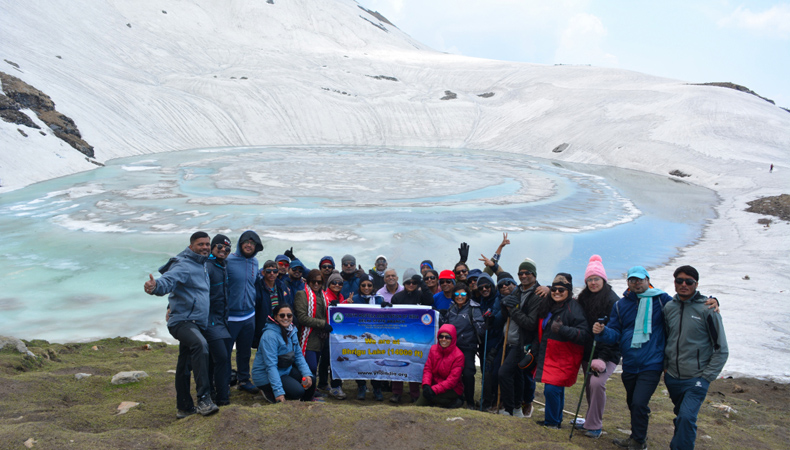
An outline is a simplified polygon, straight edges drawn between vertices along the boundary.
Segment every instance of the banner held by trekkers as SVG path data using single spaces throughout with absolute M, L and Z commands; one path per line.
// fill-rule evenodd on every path
M 359 380 L 367 379 L 412 382 L 421 382 L 425 362 L 431 346 L 435 343 L 438 330 L 438 313 L 427 306 L 412 305 L 387 308 L 371 305 L 339 305 L 329 308 L 330 325 L 334 328 L 330 335 L 330 359 L 333 377 L 338 379 Z

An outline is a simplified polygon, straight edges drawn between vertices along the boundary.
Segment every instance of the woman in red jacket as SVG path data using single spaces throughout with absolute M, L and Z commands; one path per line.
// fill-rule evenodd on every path
M 464 354 L 456 345 L 457 340 L 456 329 L 453 325 L 445 324 L 439 328 L 437 336 L 438 343 L 431 347 L 424 368 L 422 386 L 423 384 L 423 392 L 415 405 L 422 406 L 438 406 L 448 408 L 459 408 L 463 402 L 461 398 L 464 392 L 464 387 L 461 378 L 464 367 Z
M 570 274 L 560 273 L 555 278 L 550 289 L 551 295 L 542 301 L 538 309 L 538 331 L 537 342 L 532 343 L 533 349 L 538 349 L 538 357 L 535 380 L 544 383 L 545 411 L 545 419 L 537 424 L 550 428 L 559 429 L 562 421 L 562 413 L 564 406 L 564 390 L 576 382 L 584 350 L 584 346 L 591 336 L 582 307 L 572 298 L 572 282 Z

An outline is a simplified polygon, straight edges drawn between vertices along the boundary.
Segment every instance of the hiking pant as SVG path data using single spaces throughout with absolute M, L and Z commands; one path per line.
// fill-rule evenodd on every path
M 236 343 L 236 356 L 237 378 L 239 386 L 250 382 L 250 367 L 251 349 L 255 332 L 255 316 L 243 321 L 228 321 L 228 330 L 232 338 L 228 340 L 227 351 L 229 362 L 232 352 L 233 344 Z
M 657 386 L 660 379 L 661 371 L 645 371 L 638 373 L 629 373 L 623 372 L 621 378 L 625 388 L 627 396 L 626 400 L 631 416 L 631 438 L 639 443 L 644 443 L 647 436 L 648 423 L 650 410 L 648 404 Z
M 683 380 L 675 378 L 665 373 L 664 380 L 671 399 L 674 405 L 674 412 L 677 417 L 673 420 L 675 428 L 674 435 L 670 443 L 670 448 L 674 450 L 679 449 L 694 449 L 697 429 L 696 421 L 699 410 L 706 397 L 709 386 L 709 382 L 703 378 L 694 378 Z
M 499 369 L 498 375 L 502 404 L 505 410 L 512 414 L 513 410 L 516 406 L 521 407 L 520 403 L 524 397 L 523 393 L 524 389 L 523 371 L 517 367 L 522 352 L 519 351 L 518 345 L 507 346 L 504 361 Z
M 545 383 L 544 386 L 545 408 L 544 423 L 547 425 L 558 425 L 562 423 L 564 404 L 565 387 Z
M 283 375 L 280 377 L 286 400 L 294 400 L 309 401 L 313 398 L 316 387 L 315 382 L 315 377 L 309 374 L 305 375 L 312 378 L 312 385 L 307 389 L 303 388 L 301 380 L 303 376 L 296 367 L 293 367 L 289 374 Z M 268 398 L 274 399 L 275 397 L 270 383 L 259 387 Z
M 460 405 L 459 396 L 453 389 L 449 389 L 449 390 L 435 396 L 432 401 L 427 400 L 423 395 L 420 395 L 415 404 L 417 406 L 436 406 L 444 408 L 451 408 L 455 406 Z
M 190 389 L 190 367 L 195 380 L 198 401 L 211 393 L 208 372 L 208 364 L 209 354 L 208 345 L 199 327 L 193 322 L 181 322 L 167 328 L 171 335 L 179 341 L 179 350 L 175 378 L 175 385 L 177 400 L 177 409 L 184 411 L 191 411 L 194 405 Z
M 465 357 L 464 368 L 462 372 L 462 379 L 464 386 L 464 395 L 465 401 L 468 406 L 475 406 L 475 400 L 474 396 L 475 388 L 475 378 L 476 368 L 475 361 L 476 349 L 461 349 Z
M 420 396 L 420 392 L 421 384 L 416 382 L 409 382 L 409 387 L 410 395 L 413 400 L 417 400 Z M 402 395 L 404 390 L 404 382 L 392 381 L 392 395 Z
M 215 403 L 226 404 L 229 402 L 229 395 L 231 368 L 230 361 L 227 351 L 227 341 L 230 339 L 217 339 L 207 342 L 210 356 L 208 370 L 212 396 Z
M 617 365 L 611 361 L 606 361 L 606 370 L 596 376 L 591 373 L 589 379 L 586 389 L 586 396 L 588 405 L 588 409 L 585 418 L 584 429 L 589 430 L 598 430 L 602 429 L 602 417 L 606 402 L 606 388 L 605 384 L 615 369 Z M 582 361 L 582 368 L 586 374 L 588 361 Z

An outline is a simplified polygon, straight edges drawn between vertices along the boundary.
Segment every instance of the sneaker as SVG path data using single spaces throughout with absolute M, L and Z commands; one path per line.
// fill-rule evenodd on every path
M 378 401 L 383 401 L 383 396 L 382 389 L 378 388 L 374 388 L 373 391 L 373 395 L 375 400 Z
M 247 382 L 239 383 L 237 386 L 237 390 L 243 391 L 252 394 L 258 394 L 260 390 L 254 385 L 249 381 L 245 381 Z
M 631 450 L 642 450 L 647 449 L 646 442 L 640 443 L 636 441 L 629 437 L 630 438 L 626 438 L 614 439 L 613 442 L 617 446 Z
M 529 402 L 531 403 L 522 404 L 522 413 L 524 418 L 531 418 L 534 410 L 532 402 Z
M 357 400 L 364 401 L 366 396 L 367 388 L 366 386 L 360 386 L 358 389 L 357 396 Z
M 499 415 L 512 416 L 513 416 L 513 414 L 504 409 L 500 409 L 498 413 Z
M 322 385 L 317 386 L 317 390 L 326 392 L 330 389 L 329 386 L 330 385 L 324 384 Z
M 588 437 L 596 439 L 600 437 L 602 433 L 602 429 L 599 429 L 595 430 L 585 430 L 584 435 Z
M 314 398 L 321 398 L 321 399 L 325 398 L 325 396 L 324 394 L 317 391 L 315 391 L 314 394 Z
M 336 388 L 330 388 L 329 390 L 329 394 L 333 397 L 339 400 L 343 400 L 347 398 L 346 394 L 343 392 L 342 387 L 338 387 Z
M 196 412 L 204 416 L 207 416 L 217 412 L 219 409 L 216 404 L 211 401 L 210 397 L 206 396 L 198 401 L 198 404 L 195 409 Z
M 390 399 L 390 402 L 395 403 L 399 403 L 401 398 L 401 395 L 399 394 L 393 394 Z
M 182 419 L 192 415 L 196 414 L 196 410 L 193 406 L 191 409 L 185 410 L 178 409 L 176 415 L 177 419 Z
M 542 421 L 537 421 L 537 424 L 540 426 L 551 429 L 561 429 L 561 425 L 559 424 L 547 424 L 545 421 L 541 420 Z
M 260 390 L 260 392 L 263 398 L 269 403 L 275 404 L 276 400 L 273 396 L 273 392 L 271 396 L 267 394 L 265 390 Z
M 521 408 L 514 408 L 512 415 L 514 417 L 521 418 L 525 418 L 525 417 Z

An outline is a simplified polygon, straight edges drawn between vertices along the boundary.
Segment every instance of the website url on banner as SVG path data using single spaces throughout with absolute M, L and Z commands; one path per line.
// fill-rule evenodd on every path
M 401 373 L 397 373 L 381 371 L 377 371 L 375 372 L 358 372 L 359 375 L 363 376 L 382 375 L 400 377 L 407 378 L 408 374 Z

